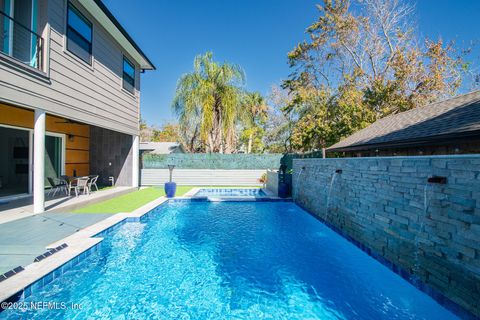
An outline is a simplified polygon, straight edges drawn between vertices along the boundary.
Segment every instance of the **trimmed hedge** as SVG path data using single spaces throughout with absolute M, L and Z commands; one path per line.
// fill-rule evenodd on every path
M 169 164 L 173 164 L 177 169 L 278 169 L 280 165 L 280 161 L 283 156 L 282 154 L 219 154 L 215 153 L 197 154 L 189 154 L 176 153 L 172 154 L 145 154 L 142 160 L 143 168 L 148 169 L 167 169 Z

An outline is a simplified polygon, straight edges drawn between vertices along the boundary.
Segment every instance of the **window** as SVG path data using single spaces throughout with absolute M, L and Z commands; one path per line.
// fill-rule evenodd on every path
M 67 20 L 67 50 L 71 52 L 76 56 L 91 65 L 92 45 L 92 24 L 74 7 L 69 3 L 68 7 Z
M 123 88 L 127 90 L 132 93 L 134 92 L 135 82 L 135 68 L 133 64 L 126 58 L 124 56 L 123 61 Z

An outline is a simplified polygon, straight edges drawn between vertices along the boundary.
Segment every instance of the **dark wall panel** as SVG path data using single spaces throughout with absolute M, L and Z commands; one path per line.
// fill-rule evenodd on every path
M 120 186 L 132 186 L 132 136 L 114 131 L 93 126 L 91 126 L 90 137 L 90 174 L 99 174 L 101 182 L 107 184 L 110 176 L 115 177 L 115 185 Z

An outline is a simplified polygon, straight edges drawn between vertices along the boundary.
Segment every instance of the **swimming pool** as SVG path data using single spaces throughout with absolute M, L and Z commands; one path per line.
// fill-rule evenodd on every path
M 196 197 L 263 197 L 267 195 L 260 189 L 258 188 L 201 188 L 198 192 L 193 195 Z
M 436 319 L 457 319 L 450 312 L 291 202 L 235 202 L 173 201 L 155 209 L 138 222 L 128 222 L 106 235 L 101 247 L 77 265 L 38 291 L 34 291 L 25 301 L 46 301 L 81 304 L 82 310 L 46 310 L 21 312 L 10 310 L 0 313 L 0 318 L 63 318 L 68 319 L 105 318 L 143 319 L 150 318 L 173 319 Z

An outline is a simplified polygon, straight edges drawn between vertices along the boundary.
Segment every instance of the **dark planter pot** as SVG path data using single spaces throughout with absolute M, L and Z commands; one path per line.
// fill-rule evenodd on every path
M 288 192 L 289 188 L 288 184 L 284 183 L 279 183 L 278 190 L 278 196 L 281 198 L 287 198 L 288 196 Z
M 171 198 L 175 197 L 176 189 L 176 183 L 174 182 L 167 182 L 166 184 L 165 182 L 164 188 L 167 198 Z

